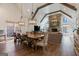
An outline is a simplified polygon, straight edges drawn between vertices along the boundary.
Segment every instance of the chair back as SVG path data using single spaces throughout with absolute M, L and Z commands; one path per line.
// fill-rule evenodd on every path
M 47 45 L 48 43 L 48 33 L 46 32 L 43 34 L 45 35 L 44 40 L 44 44 Z

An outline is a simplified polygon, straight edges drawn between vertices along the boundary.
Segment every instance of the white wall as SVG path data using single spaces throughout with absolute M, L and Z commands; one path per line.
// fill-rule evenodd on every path
M 39 7 L 39 6 L 44 5 L 42 3 L 35 4 L 36 3 L 32 4 L 32 3 L 20 3 L 20 4 L 17 4 L 19 8 L 19 11 L 21 11 L 22 8 L 23 21 L 25 21 L 25 26 L 24 29 L 22 29 L 23 30 L 23 32 L 29 31 L 28 32 L 34 31 L 34 25 L 32 24 L 27 23 L 31 20 L 32 17 L 31 13 L 32 14 L 32 10 L 35 12 L 35 10 L 37 9 L 37 7 Z M 32 9 L 33 8 L 33 9 Z
M 31 17 L 32 7 L 32 3 L 22 3 L 24 4 L 20 3 L 19 4 L 13 3 L 15 4 L 9 3 L 3 3 L 5 4 L 0 4 L 0 29 L 5 30 L 6 33 L 6 29 L 7 23 L 6 24 L 7 19 L 9 21 L 16 21 L 16 22 L 20 20 L 21 20 L 21 7 L 22 9 L 22 13 L 23 19 L 22 20 L 26 23 L 24 24 L 26 25 L 22 26 L 22 30 L 21 28 L 22 32 L 30 31 L 33 31 L 33 26 L 28 24 L 29 21 Z M 38 4 L 33 4 L 34 8 L 33 6 L 34 10 L 34 12 L 37 8 L 38 7 L 42 5 L 44 4 L 40 3 L 37 5 Z
M 5 30 L 6 33 L 6 31 L 7 27 L 6 29 L 7 23 L 6 24 L 7 19 L 9 21 L 18 21 L 20 18 L 20 14 L 17 8 L 16 4 L 9 4 L 11 3 L 7 4 L 9 3 L 3 3 L 5 4 L 0 4 L 0 29 Z

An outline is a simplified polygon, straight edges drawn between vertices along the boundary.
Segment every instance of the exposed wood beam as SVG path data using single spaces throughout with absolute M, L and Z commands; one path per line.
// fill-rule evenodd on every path
M 40 9 L 52 4 L 54 3 L 47 3 L 43 5 L 39 7 L 38 8 Z
M 73 17 L 61 10 L 58 10 L 58 11 L 51 12 L 44 15 L 45 16 L 41 19 L 40 24 L 46 16 L 51 14 L 60 12 L 71 18 Z
M 49 14 L 45 14 L 43 18 L 41 19 L 40 24 L 43 20 L 43 19 Z
M 73 17 L 63 11 L 61 9 L 60 12 L 71 18 Z
M 59 10 L 57 11 L 51 12 L 44 15 L 44 16 L 41 20 L 40 22 L 44 21 L 43 20 L 47 15 L 59 12 Z
M 76 7 L 67 3 L 60 3 L 63 5 L 71 9 L 76 11 L 78 9 Z
M 55 3 L 47 3 L 37 8 L 32 18 L 33 20 L 39 10 L 49 5 L 50 5 Z M 59 3 L 75 11 L 78 9 L 76 7 L 71 5 L 67 3 Z
M 37 8 L 32 18 L 33 19 L 39 10 L 49 5 L 54 4 L 52 3 L 47 3 Z

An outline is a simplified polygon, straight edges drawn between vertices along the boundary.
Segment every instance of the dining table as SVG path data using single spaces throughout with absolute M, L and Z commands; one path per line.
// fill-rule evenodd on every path
M 31 43 L 31 45 L 35 46 L 37 42 L 42 40 L 43 37 L 44 39 L 44 34 L 42 33 L 28 33 L 27 36 Z
M 28 33 L 27 36 L 29 38 L 31 38 L 35 40 L 39 38 L 45 37 L 44 36 L 44 34 L 39 33 L 41 34 L 37 33 Z

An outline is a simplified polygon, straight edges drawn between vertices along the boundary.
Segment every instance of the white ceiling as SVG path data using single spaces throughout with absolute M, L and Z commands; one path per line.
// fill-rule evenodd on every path
M 28 18 L 31 17 L 32 10 L 34 13 L 38 7 L 44 5 L 46 3 L 16 3 L 17 7 L 19 10 L 20 12 L 22 8 L 22 14 L 23 16 Z M 77 3 L 68 3 L 76 7 L 77 9 L 79 6 L 79 4 Z M 48 11 L 44 10 L 46 11 L 43 12 L 50 12 Z M 51 8 L 53 8 L 52 6 Z M 60 6 L 60 8 L 61 8 L 61 7 Z
M 14 3 L 13 5 L 16 5 L 17 8 L 19 12 L 22 14 L 24 18 L 31 18 L 31 15 L 32 11 L 35 12 L 37 8 L 45 4 L 46 3 L 32 3 L 34 4 L 30 3 Z M 49 8 L 43 9 L 45 10 L 41 11 L 46 13 L 51 11 L 49 10 L 52 9 L 54 8 L 51 6 L 50 9 Z M 68 3 L 70 4 L 78 8 L 79 8 L 79 4 L 77 3 Z M 9 3 L 5 3 L 7 4 L 5 5 L 9 5 L 11 4 L 11 5 L 13 4 Z M 0 6 L 5 4 L 1 4 L 0 2 Z M 56 8 L 57 8 L 57 7 L 56 6 Z M 47 9 L 48 9 L 48 10 L 47 11 Z M 21 12 L 22 12 L 23 13 L 21 13 Z
M 19 9 L 19 11 L 23 13 L 21 14 L 25 17 L 29 18 L 31 15 L 32 11 L 35 12 L 38 7 L 45 4 L 46 3 L 32 3 L 34 4 L 30 3 L 18 3 L 16 4 L 18 9 Z

